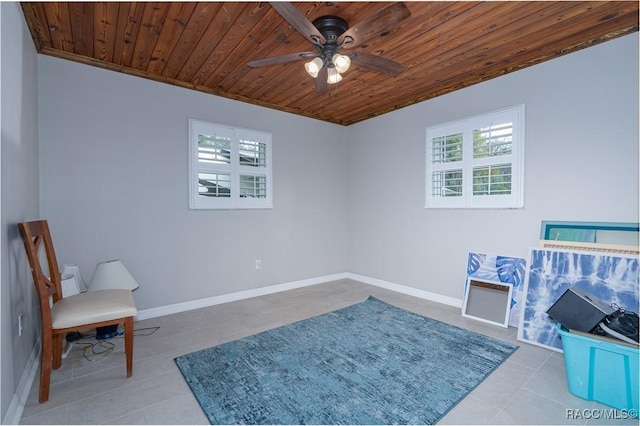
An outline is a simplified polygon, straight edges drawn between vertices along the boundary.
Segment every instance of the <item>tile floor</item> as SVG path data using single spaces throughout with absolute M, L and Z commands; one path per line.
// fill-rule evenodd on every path
M 207 420 L 173 361 L 173 357 L 226 342 L 363 301 L 370 295 L 413 312 L 518 344 L 521 348 L 442 419 L 439 424 L 638 424 L 638 419 L 625 419 L 616 411 L 618 418 L 593 420 L 611 413 L 609 407 L 575 397 L 567 389 L 562 354 L 517 341 L 515 328 L 502 328 L 462 317 L 459 309 L 349 280 L 342 280 L 137 322 L 134 349 L 134 377 L 126 379 L 123 340 L 116 337 L 116 349 L 100 360 L 90 361 L 83 357 L 83 346 L 75 345 L 59 370 L 53 371 L 50 400 L 42 405 L 37 402 L 38 380 L 36 375 L 20 424 L 208 424 Z M 147 327 L 160 327 L 154 334 L 144 335 Z

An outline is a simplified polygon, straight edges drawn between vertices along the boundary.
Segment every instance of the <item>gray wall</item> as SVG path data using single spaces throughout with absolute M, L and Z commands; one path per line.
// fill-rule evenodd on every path
M 1 339 L 1 418 L 4 419 L 34 348 L 38 337 L 36 325 L 39 320 L 37 304 L 23 245 L 16 226 L 18 222 L 37 219 L 39 214 L 37 106 L 37 74 L 36 53 L 19 4 L 2 2 L 0 6 L 1 26 L 0 38 L 1 42 L 1 183 L 1 283 L 0 287 Z M 23 336 L 18 336 L 17 317 L 21 312 L 25 316 Z
M 141 285 L 134 294 L 139 310 L 343 272 L 347 269 L 347 149 L 345 128 L 314 120 L 50 57 L 39 56 L 39 93 L 40 133 L 41 215 L 50 221 L 60 263 L 77 263 L 85 281 L 90 280 L 96 263 L 119 257 Z M 273 132 L 274 208 L 267 210 L 216 211 L 188 210 L 188 122 L 189 118 Z M 262 270 L 255 270 L 256 259 L 262 259 Z
M 462 299 L 468 251 L 523 257 L 528 257 L 528 248 L 538 244 L 541 220 L 638 222 L 638 34 L 633 34 L 428 101 L 349 127 L 349 271 L 355 273 L 446 296 Z M 424 208 L 425 175 L 425 130 L 427 126 L 511 106 L 525 103 L 526 136 L 525 208 L 514 210 L 437 210 Z

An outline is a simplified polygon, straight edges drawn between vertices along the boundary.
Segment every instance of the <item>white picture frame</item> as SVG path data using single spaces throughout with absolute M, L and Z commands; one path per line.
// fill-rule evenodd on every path
M 468 277 L 462 310 L 462 316 L 483 322 L 508 328 L 513 289 L 513 284 L 472 277 Z

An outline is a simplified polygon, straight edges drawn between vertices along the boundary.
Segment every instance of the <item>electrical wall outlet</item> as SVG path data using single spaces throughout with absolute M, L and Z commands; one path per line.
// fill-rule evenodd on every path
M 257 259 L 256 261 L 255 259 L 255 268 L 256 270 L 260 270 L 262 267 L 262 261 L 261 259 Z
M 23 315 L 22 313 L 18 315 L 18 335 L 21 336 L 22 336 L 23 326 L 22 317 L 23 319 Z

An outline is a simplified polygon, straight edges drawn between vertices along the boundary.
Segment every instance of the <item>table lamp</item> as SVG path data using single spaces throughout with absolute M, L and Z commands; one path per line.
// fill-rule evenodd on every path
M 80 293 L 79 285 L 75 275 L 71 274 L 61 274 L 61 283 L 62 297 L 65 298 Z
M 132 291 L 138 288 L 139 285 L 120 260 L 112 260 L 98 263 L 88 287 L 88 291 L 104 290 L 111 289 L 127 289 Z M 117 336 L 117 325 L 98 327 L 96 330 L 96 338 L 101 340 L 111 338 Z
M 61 274 L 66 275 L 70 274 L 75 276 L 75 281 L 78 288 L 78 292 L 81 293 L 87 291 L 86 285 L 80 273 L 78 264 L 64 264 L 62 267 Z

